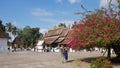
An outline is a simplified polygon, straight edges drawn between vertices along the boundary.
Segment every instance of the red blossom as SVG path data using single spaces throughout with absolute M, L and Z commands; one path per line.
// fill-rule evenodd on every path
M 91 34 L 89 33 L 91 32 L 86 32 L 87 35 Z
M 96 32 L 96 36 L 98 36 L 98 32 Z
M 74 39 L 71 41 L 70 45 L 75 48 L 77 46 L 82 47 L 90 44 L 91 42 L 91 41 L 95 43 L 97 42 L 95 41 L 99 42 L 98 39 L 100 38 L 106 41 L 109 41 L 116 38 L 116 37 L 120 37 L 119 35 L 120 33 L 120 20 L 118 18 L 114 18 L 118 15 L 117 13 L 113 13 L 112 16 L 108 14 L 111 12 L 106 11 L 102 12 L 103 14 L 104 15 L 100 14 L 102 15 L 95 13 L 87 16 L 86 14 L 87 17 L 83 18 L 82 21 L 81 20 L 78 24 L 77 22 L 75 29 L 74 27 L 73 32 L 74 34 L 73 35 Z M 85 22 L 83 23 L 85 24 L 81 24 L 81 22 Z M 84 8 L 82 5 L 80 6 L 83 8 Z M 99 14 L 99 11 L 98 12 Z
M 109 20 L 109 18 L 108 17 L 104 17 L 105 21 L 108 22 Z
M 111 15 L 115 17 L 118 15 L 115 13 L 113 14 Z

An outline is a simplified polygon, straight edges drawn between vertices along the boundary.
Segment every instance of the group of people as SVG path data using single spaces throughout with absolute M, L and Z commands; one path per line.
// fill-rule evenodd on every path
M 61 52 L 62 62 L 63 63 L 68 61 L 68 48 L 64 46 L 61 48 Z

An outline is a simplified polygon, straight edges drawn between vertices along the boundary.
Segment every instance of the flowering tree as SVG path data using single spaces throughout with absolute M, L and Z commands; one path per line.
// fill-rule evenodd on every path
M 113 8 L 109 7 L 108 9 L 103 9 L 102 7 L 102 9 L 91 12 L 86 11 L 89 13 L 85 14 L 83 15 L 85 15 L 79 23 L 75 24 L 75 26 L 73 28 L 73 38 L 78 40 L 76 41 L 80 43 L 76 43 L 75 41 L 75 46 L 86 47 L 101 46 L 107 47 L 108 49 L 108 57 L 110 57 L 110 49 L 111 47 L 115 49 L 115 48 L 112 43 L 112 46 L 111 43 L 116 40 L 120 39 L 120 21 L 118 17 L 119 17 L 118 12 L 119 11 L 114 11 Z M 116 50 L 120 52 L 120 48 L 119 50 Z M 119 55 L 120 57 L 120 54 L 116 53 Z M 82 12 L 81 14 L 83 14 Z M 83 6 L 82 7 L 83 9 Z M 80 15 L 80 12 L 79 13 Z

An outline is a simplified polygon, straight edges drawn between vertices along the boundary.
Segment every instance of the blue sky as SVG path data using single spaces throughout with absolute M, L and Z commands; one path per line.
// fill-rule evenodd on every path
M 0 18 L 3 22 L 3 24 L 10 22 L 11 22 L 16 25 L 16 26 L 20 28 L 24 28 L 26 26 L 34 27 L 38 27 L 40 28 L 40 32 L 44 32 L 48 30 L 53 28 L 54 26 L 59 24 L 60 23 L 64 23 L 68 25 L 69 24 L 71 25 L 72 23 L 80 18 L 80 16 L 75 14 L 75 12 L 81 11 L 80 12 L 84 10 L 80 8 L 80 5 L 84 5 L 86 8 L 90 10 L 97 9 L 103 6 L 104 7 L 108 6 L 107 5 L 107 0 L 0 0 L 0 9 L 1 7 L 0 14 Z M 116 4 L 115 0 L 113 0 L 113 4 L 114 3 Z

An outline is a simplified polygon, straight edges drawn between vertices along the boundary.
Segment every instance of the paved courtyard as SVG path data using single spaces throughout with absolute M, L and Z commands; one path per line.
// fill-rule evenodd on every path
M 47 53 L 43 52 L 42 53 L 40 52 L 23 51 L 22 51 L 20 52 L 14 52 L 4 53 L 0 53 L 0 68 L 90 68 L 90 61 L 99 56 L 101 56 L 103 55 L 99 52 L 83 52 L 83 51 L 81 52 L 69 53 L 69 62 L 65 63 L 62 63 L 61 55 L 60 53 L 50 52 Z M 116 65 L 115 68 L 120 68 L 120 65 Z M 79 59 L 80 61 L 77 60 Z

